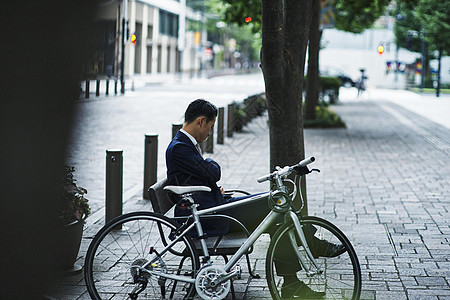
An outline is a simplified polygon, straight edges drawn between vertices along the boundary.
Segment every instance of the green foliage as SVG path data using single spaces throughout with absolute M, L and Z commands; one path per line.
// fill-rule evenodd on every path
M 327 94 L 330 98 L 330 102 L 333 103 L 337 102 L 337 101 L 339 97 L 339 92 L 341 84 L 340 78 L 336 77 L 321 76 L 320 78 L 319 76 L 320 84 L 319 89 L 322 94 L 323 95 Z M 304 85 L 308 84 L 307 83 L 307 76 L 305 76 L 304 79 Z
M 261 37 L 260 33 L 254 33 L 251 28 L 245 26 L 241 26 L 231 25 L 230 28 L 232 35 L 236 41 L 236 47 L 238 51 L 249 54 L 250 59 L 254 61 L 259 61 L 260 57 L 261 41 Z
M 415 52 L 421 52 L 421 39 L 424 32 L 428 52 L 437 50 L 441 47 L 445 56 L 450 54 L 450 0 L 443 0 L 439 1 L 431 0 L 414 0 L 404 1 L 406 0 L 397 2 L 395 14 L 397 20 L 394 28 L 394 32 L 396 37 L 396 42 L 400 47 L 408 49 Z
M 333 77 L 321 76 L 320 79 L 320 83 L 323 89 L 329 89 L 336 90 L 338 91 L 342 83 L 338 77 Z
M 79 220 L 85 219 L 91 212 L 88 200 L 83 196 L 87 193 L 86 189 L 76 186 L 76 181 L 73 176 L 74 167 L 70 166 L 65 166 L 65 174 L 62 179 L 61 190 L 60 188 L 61 205 L 59 215 L 59 217 L 64 224 L 67 224 Z
M 413 92 L 420 93 L 430 94 L 434 94 L 436 93 L 436 89 L 434 88 L 425 88 L 421 89 L 421 88 L 416 87 L 411 89 Z M 450 94 L 450 84 L 441 84 L 440 94 Z
M 320 77 L 320 82 L 322 95 L 328 95 L 329 101 L 329 102 L 333 104 L 337 102 L 339 98 L 339 93 L 340 87 L 342 84 L 340 79 L 336 77 Z
M 304 120 L 304 128 L 345 128 L 346 126 L 342 119 L 333 111 L 329 109 L 328 105 L 322 102 L 316 107 L 316 120 Z
M 210 37 L 215 35 L 224 37 L 228 40 L 232 39 L 236 40 L 236 50 L 248 56 L 253 61 L 259 61 L 259 55 L 261 47 L 260 21 L 261 15 L 259 12 L 259 21 L 252 17 L 252 22 L 248 23 L 245 22 L 245 17 L 250 16 L 244 14 L 240 15 L 236 14 L 234 19 L 228 19 L 228 16 L 231 12 L 236 13 L 235 8 L 224 0 L 207 0 L 205 3 L 205 14 L 209 17 L 205 25 L 208 32 L 208 36 Z M 219 44 L 226 44 L 227 40 L 221 40 Z M 223 26 L 218 26 L 218 22 L 224 22 Z M 254 2 L 259 2 L 260 5 L 260 0 Z M 199 26 L 198 24 L 192 27 Z
M 262 19 L 261 6 L 261 0 L 222 0 L 225 4 L 224 18 L 226 21 L 234 23 L 240 26 L 247 26 L 251 28 L 255 33 L 260 32 L 261 28 Z M 248 23 L 244 22 L 246 17 L 251 17 L 252 21 Z
M 385 13 L 385 7 L 392 1 L 388 0 L 361 0 L 357 1 L 353 0 L 336 0 L 335 14 L 336 16 L 335 25 L 337 29 L 350 32 L 359 33 L 372 26 L 377 19 Z M 224 18 L 225 20 L 241 25 L 251 25 L 246 23 L 245 22 L 245 17 L 249 16 L 252 18 L 253 30 L 256 32 L 260 31 L 261 25 L 261 0 L 221 0 L 225 3 Z
M 442 49 L 445 55 L 450 54 L 450 0 L 420 0 L 416 9 L 418 17 L 421 21 L 422 26 L 425 32 L 425 39 L 430 50 L 437 50 Z
M 251 121 L 256 117 L 261 116 L 266 109 L 267 111 L 267 103 L 264 92 L 260 94 L 256 94 L 248 97 L 241 102 L 233 102 L 234 108 L 234 115 L 235 121 L 234 119 L 235 128 L 234 130 L 238 132 L 242 130 L 242 127 Z
M 396 40 L 396 43 L 399 47 L 407 49 L 414 52 L 421 52 L 421 39 L 420 35 L 421 27 L 421 22 L 416 13 L 415 8 L 418 4 L 411 1 L 406 3 L 404 2 L 398 2 L 395 12 L 396 22 L 394 26 L 394 32 Z
M 335 15 L 336 15 L 335 26 L 339 30 L 356 33 L 360 33 L 373 26 L 374 22 L 381 16 L 383 15 L 386 7 L 391 1 L 389 0 L 361 0 L 357 1 L 353 0 L 336 0 Z

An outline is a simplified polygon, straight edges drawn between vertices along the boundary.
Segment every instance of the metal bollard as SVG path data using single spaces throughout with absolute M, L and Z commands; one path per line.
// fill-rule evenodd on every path
M 218 121 L 217 126 L 218 124 L 217 133 L 217 144 L 224 144 L 224 108 L 222 107 L 220 107 L 218 113 Z
M 115 80 L 114 85 L 114 94 L 117 95 L 118 91 L 118 82 L 119 81 Z
M 100 81 L 98 78 L 96 81 L 96 96 L 98 97 L 100 94 Z
M 232 137 L 235 125 L 235 108 L 234 104 L 229 104 L 228 107 L 227 126 L 227 137 Z
M 118 216 L 122 215 L 123 189 L 123 150 L 106 150 L 106 217 L 106 222 L 111 220 Z
M 108 97 L 109 93 L 109 79 L 107 79 L 106 82 L 106 90 L 105 95 L 107 95 Z
M 176 136 L 177 132 L 181 129 L 183 125 L 181 124 L 172 124 L 172 139 Z
M 214 135 L 214 128 L 211 128 L 210 134 L 206 140 L 204 142 L 205 146 L 204 151 L 208 153 L 213 153 Z
M 157 161 L 158 139 L 158 134 L 146 134 L 145 137 L 144 172 L 144 181 L 143 194 L 143 198 L 149 200 L 148 189 L 152 185 L 157 182 Z
M 90 81 L 88 80 L 86 80 L 85 89 L 85 98 L 89 98 L 90 90 Z

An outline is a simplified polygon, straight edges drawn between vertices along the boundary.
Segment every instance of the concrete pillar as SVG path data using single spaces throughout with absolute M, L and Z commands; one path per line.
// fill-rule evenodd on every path
M 89 98 L 90 94 L 90 80 L 86 80 L 85 89 L 85 98 Z
M 168 40 L 167 36 L 161 36 L 161 54 L 160 52 L 161 58 L 161 73 L 167 73 L 168 57 Z
M 158 64 L 158 46 L 160 42 L 159 33 L 159 9 L 155 8 L 153 10 L 153 31 L 152 38 L 153 42 L 152 49 L 152 68 L 151 73 L 153 74 L 157 74 Z
M 217 130 L 217 144 L 224 144 L 224 107 L 220 107 L 218 111 L 218 115 Z
M 212 128 L 209 137 L 204 142 L 205 146 L 204 148 L 204 152 L 211 153 L 213 153 L 214 137 L 214 128 Z
M 148 5 L 143 4 L 143 8 L 142 31 L 141 41 L 140 45 L 141 51 L 141 75 L 145 75 L 147 71 L 147 48 L 148 28 Z
M 123 150 L 106 150 L 106 204 L 105 202 L 106 210 L 106 223 L 118 216 L 122 215 L 123 189 Z
M 125 74 L 129 75 L 130 76 L 134 75 L 135 55 L 135 46 L 130 43 L 129 38 L 126 42 L 126 47 L 128 55 L 128 60 L 126 60 L 125 70 Z M 128 12 L 128 25 L 129 33 L 131 34 L 135 32 L 136 30 L 136 2 L 134 1 L 129 1 Z
M 148 188 L 157 182 L 157 162 L 158 140 L 158 134 L 146 134 L 145 137 L 144 172 L 144 179 L 143 198 L 148 200 L 149 198 L 148 192 Z
M 96 96 L 98 97 L 100 94 L 100 81 L 98 78 L 96 81 Z
M 232 137 L 234 129 L 235 123 L 235 114 L 234 110 L 235 110 L 234 104 L 230 104 L 228 105 L 227 118 L 227 137 Z
M 184 125 L 180 124 L 172 124 L 172 139 L 174 138 L 177 133 L 182 127 Z

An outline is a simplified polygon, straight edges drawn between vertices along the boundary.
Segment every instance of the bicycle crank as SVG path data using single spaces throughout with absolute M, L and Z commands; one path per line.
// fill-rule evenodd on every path
M 224 299 L 229 292 L 231 287 L 230 278 L 236 274 L 229 276 L 231 274 L 226 273 L 224 269 L 218 266 L 207 266 L 200 270 L 196 277 L 195 283 L 195 287 L 198 295 L 203 299 Z M 225 281 L 223 280 L 225 276 Z

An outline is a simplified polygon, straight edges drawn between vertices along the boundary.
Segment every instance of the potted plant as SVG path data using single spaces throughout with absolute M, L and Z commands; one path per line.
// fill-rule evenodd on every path
M 75 168 L 71 166 L 65 166 L 65 170 L 60 189 L 60 196 L 61 200 L 58 212 L 58 216 L 60 227 L 60 233 L 58 237 L 57 259 L 57 266 L 58 270 L 66 272 L 77 272 L 81 271 L 81 267 L 75 267 L 75 264 L 81 243 L 83 228 L 85 220 L 90 213 L 90 207 L 88 201 L 88 199 L 84 197 L 87 192 L 84 188 L 77 186 L 76 181 L 73 176 Z

